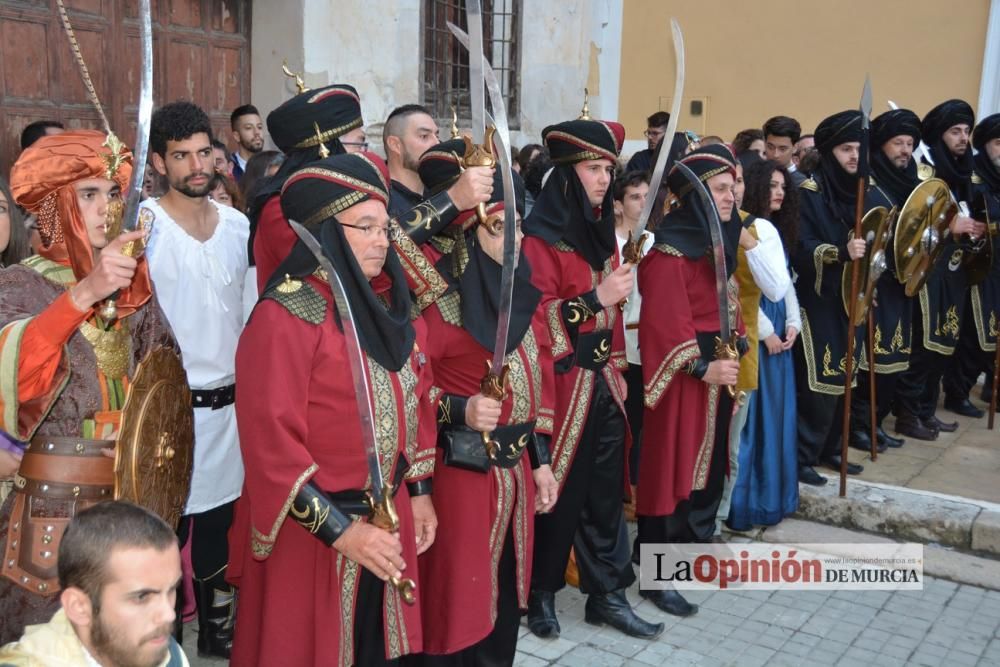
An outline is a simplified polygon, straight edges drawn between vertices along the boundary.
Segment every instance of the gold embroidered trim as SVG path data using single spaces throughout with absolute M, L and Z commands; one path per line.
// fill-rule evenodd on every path
M 676 374 L 680 371 L 691 361 L 700 356 L 700 350 L 696 339 L 691 339 L 678 345 L 670 351 L 662 361 L 650 380 L 645 386 L 645 406 L 651 409 L 655 409 L 659 403 L 666 389 Z
M 291 184 L 312 176 L 317 176 L 329 178 L 341 181 L 370 195 L 382 198 L 384 201 L 388 201 L 388 194 L 386 190 L 377 187 L 367 182 L 334 170 L 314 166 L 310 167 L 306 167 L 296 172 L 282 187 L 282 195 Z M 316 216 L 311 216 L 311 219 Z
M 447 291 L 448 285 L 440 274 L 409 236 L 401 233 L 395 235 L 393 243 L 404 269 L 408 276 L 416 298 L 416 302 L 421 311 L 434 302 Z
M 589 405 L 594 383 L 594 373 L 580 370 L 577 375 L 566 415 L 558 435 L 553 443 L 553 462 L 552 469 L 554 477 L 561 487 L 578 443 Z
M 363 118 L 358 118 L 343 125 L 329 129 L 313 135 L 307 139 L 295 144 L 294 148 L 299 149 L 317 146 L 319 143 L 328 141 L 330 139 L 338 137 L 347 132 L 363 125 Z
M 803 342 L 809 389 L 822 394 L 838 396 L 844 394 L 844 386 L 840 385 L 824 383 L 819 381 L 817 375 L 816 359 L 811 329 L 805 309 L 800 307 L 802 326 L 800 337 Z M 852 388 L 856 383 L 856 376 L 852 381 Z
M 684 257 L 684 255 L 681 251 L 674 247 L 668 244 L 660 243 L 652 246 L 652 249 L 656 250 L 664 254 L 677 257 Z
M 490 552 L 491 601 L 490 610 L 491 623 L 495 624 L 497 617 L 497 603 L 499 595 L 498 569 L 507 533 L 507 527 L 511 519 L 514 508 L 514 483 L 511 469 L 507 469 L 494 466 L 492 468 L 497 483 L 496 512 L 490 530 L 489 544 Z M 516 468 L 521 469 L 519 464 Z
M 561 308 L 562 300 L 553 300 L 548 307 L 547 317 L 552 341 L 552 355 L 555 360 L 570 351 L 568 337 L 562 319 Z
M 297 478 L 280 510 L 276 519 L 267 535 L 262 534 L 255 526 L 252 527 L 251 546 L 253 555 L 259 559 L 263 559 L 270 555 L 277 535 L 287 516 L 292 505 L 302 486 L 318 469 L 318 465 L 313 463 L 304 470 Z
M 513 472 L 517 490 L 513 529 L 516 566 L 516 582 L 519 608 L 526 608 L 529 587 L 527 562 L 531 555 L 526 552 L 529 527 L 535 507 L 528 505 L 526 495 L 527 482 L 523 464 L 513 467 Z
M 340 594 L 342 623 L 339 623 L 340 644 L 340 666 L 352 665 L 354 661 L 354 619 L 356 595 L 356 588 L 360 565 L 337 552 L 336 569 L 342 584 Z
M 715 444 L 716 425 L 719 400 L 719 385 L 709 385 L 705 435 L 699 448 L 694 469 L 692 483 L 692 490 L 702 490 L 706 485 Z
M 593 159 L 607 159 L 613 162 L 617 161 L 617 154 L 607 150 L 603 147 L 593 143 L 585 141 L 574 135 L 558 130 L 549 132 L 546 136 L 546 142 L 550 139 L 558 139 L 575 145 L 580 147 L 581 151 L 565 157 L 557 159 L 553 159 L 553 164 L 561 164 L 572 163 L 584 160 Z M 614 143 L 617 145 L 617 141 L 610 129 L 605 126 L 611 134 Z
M 953 355 L 955 351 L 955 344 L 948 345 L 931 340 L 932 331 L 935 335 L 944 336 L 954 331 L 953 339 L 957 342 L 958 332 L 957 306 L 951 306 L 946 312 L 944 330 L 941 325 L 939 314 L 935 313 L 936 326 L 932 328 L 930 324 L 930 309 L 928 288 L 926 284 L 919 291 L 919 298 L 923 327 L 923 341 L 925 349 L 947 356 Z
M 424 460 L 417 461 L 411 465 L 404 478 L 410 480 L 420 477 L 432 474 L 435 467 L 435 463 L 434 450 L 426 450 L 430 452 L 430 456 Z
M 975 326 L 979 345 L 982 350 L 988 352 L 995 352 L 996 348 L 997 326 L 995 311 L 990 313 L 989 319 L 987 328 L 983 312 L 982 304 L 983 302 L 982 294 L 979 284 L 971 287 L 972 290 L 970 295 Z

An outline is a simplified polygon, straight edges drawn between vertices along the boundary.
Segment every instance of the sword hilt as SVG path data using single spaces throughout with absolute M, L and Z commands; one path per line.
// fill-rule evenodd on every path
M 643 232 L 635 239 L 631 230 L 622 249 L 622 258 L 624 262 L 637 266 L 644 256 L 643 247 L 648 236 L 648 232 Z
M 463 134 L 462 138 L 465 144 L 465 151 L 463 156 L 460 160 L 460 166 L 463 170 L 472 167 L 484 167 L 495 168 L 497 161 L 493 139 L 496 130 L 495 126 L 488 126 L 485 131 L 483 144 L 475 144 L 469 136 Z M 477 220 L 492 236 L 498 236 L 502 233 L 504 218 L 499 215 L 488 215 L 486 211 L 486 204 L 481 202 L 475 208 Z
M 389 578 L 389 583 L 396 588 L 404 602 L 409 605 L 415 604 L 415 592 L 416 584 L 411 578 L 398 578 L 393 576 Z
M 120 297 L 121 291 L 117 290 L 104 302 L 99 311 L 99 315 L 108 325 L 117 319 L 117 301 Z M 123 246 L 121 253 L 125 257 L 133 257 L 136 252 L 136 241 L 130 241 Z
M 732 333 L 729 340 L 724 343 L 718 335 L 715 339 L 715 356 L 717 360 L 726 360 L 739 361 L 739 355 L 736 344 L 736 334 Z M 730 396 L 738 406 L 742 406 L 746 401 L 746 393 L 732 385 L 725 385 L 727 391 Z
M 510 369 L 509 364 L 504 364 L 498 374 L 493 371 L 492 361 L 486 361 L 487 372 L 481 381 L 480 388 L 480 393 L 489 398 L 502 402 L 506 395 L 506 390 L 509 385 L 509 379 Z M 485 449 L 491 461 L 496 461 L 499 455 L 500 449 L 499 443 L 492 438 L 491 432 L 482 432 L 481 434 Z
M 399 528 L 399 518 L 393 500 L 393 485 L 389 482 L 383 482 L 382 497 L 381 501 L 376 501 L 370 490 L 366 495 L 366 500 L 371 510 L 369 521 L 373 525 L 389 532 L 396 532 Z

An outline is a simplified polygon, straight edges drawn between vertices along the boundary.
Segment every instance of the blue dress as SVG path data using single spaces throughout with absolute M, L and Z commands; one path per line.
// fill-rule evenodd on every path
M 740 438 L 738 458 L 738 475 L 734 486 L 728 525 L 735 530 L 749 530 L 755 525 L 774 525 L 796 510 L 799 502 L 798 481 L 795 383 L 792 350 L 775 355 L 768 354 L 766 346 L 759 342 L 759 372 L 758 389 L 750 396 L 747 420 Z M 775 303 L 762 295 L 759 307 L 774 325 L 775 332 L 785 332 L 786 310 L 784 299 Z

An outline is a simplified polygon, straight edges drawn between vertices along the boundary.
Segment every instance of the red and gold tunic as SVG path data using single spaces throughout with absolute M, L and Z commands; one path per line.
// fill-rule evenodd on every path
M 424 650 L 431 654 L 452 654 L 485 638 L 493 629 L 497 618 L 498 566 L 509 529 L 512 533 L 516 568 L 518 606 L 526 609 L 533 549 L 535 491 L 528 454 L 523 451 L 519 464 L 512 468 L 491 467 L 485 474 L 443 464 L 443 450 L 439 450 L 434 475 L 433 499 L 439 522 L 435 544 L 420 559 L 421 585 L 425 595 L 435 603 L 423 607 Z M 459 292 L 450 292 L 424 310 L 435 380 L 434 395 L 449 394 L 466 397 L 477 393 L 491 353 L 463 328 Z M 547 328 L 540 308 L 517 349 L 506 357 L 510 368 L 510 389 L 502 405 L 499 425 L 534 422 L 536 432 L 551 435 L 553 386 Z M 436 260 L 433 249 L 426 250 Z
M 575 329 L 564 320 L 563 304 L 595 289 L 620 264 L 616 252 L 606 260 L 602 271 L 594 271 L 581 254 L 562 241 L 552 245 L 536 236 L 525 236 L 523 243 L 523 252 L 532 269 L 532 282 L 542 293 L 540 308 L 551 342 L 551 356 L 554 363 L 555 411 L 552 433 L 552 471 L 561 488 L 572 464 L 588 413 L 593 394 L 596 372 L 575 365 L 574 336 L 604 330 L 611 330 L 610 358 L 600 371 L 606 381 L 613 398 L 624 415 L 624 395 L 625 381 L 622 373 L 628 367 L 625 353 L 623 321 L 617 305 L 600 310 L 589 317 L 585 316 Z M 631 446 L 631 436 L 626 428 L 626 446 Z
M 710 258 L 690 259 L 666 244 L 657 244 L 639 265 L 639 283 L 642 296 L 639 335 L 645 393 L 645 404 L 641 456 L 637 493 L 637 514 L 648 516 L 670 516 L 678 503 L 688 498 L 692 491 L 704 488 L 708 477 L 718 420 L 719 394 L 725 388 L 703 382 L 685 372 L 687 364 L 699 357 L 712 361 L 699 347 L 698 334 L 718 335 L 720 327 L 714 268 Z M 739 312 L 735 280 L 729 280 L 731 326 L 742 334 L 743 325 Z
M 236 407 L 246 476 L 242 498 L 238 501 L 230 534 L 229 580 L 240 587 L 240 605 L 232 659 L 234 665 L 350 665 L 354 663 L 353 633 L 359 565 L 330 548 L 293 520 L 286 520 L 290 506 L 303 484 L 310 481 L 329 494 L 371 488 L 345 338 L 333 321 L 332 296 L 327 284 L 312 277 L 260 300 L 246 328 L 237 351 Z M 391 372 L 366 358 L 383 480 L 393 480 L 401 453 L 410 467 L 404 478 L 410 482 L 429 477 L 434 470 L 435 410 L 428 397 L 432 379 L 425 355 L 425 328 L 421 320 L 416 320 L 416 341 L 409 358 L 398 372 Z M 419 587 L 416 606 L 405 605 L 394 587 L 384 588 L 385 654 L 390 658 L 422 651 Z M 395 495 L 407 578 L 418 578 L 414 525 L 406 484 Z M 372 282 L 377 292 L 381 276 Z

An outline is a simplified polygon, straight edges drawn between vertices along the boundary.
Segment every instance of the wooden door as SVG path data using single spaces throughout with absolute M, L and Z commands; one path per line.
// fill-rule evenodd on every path
M 233 108 L 250 101 L 250 0 L 151 0 L 154 35 L 154 103 L 158 105 L 182 99 L 193 101 L 206 110 L 220 139 L 229 142 L 229 114 Z M 58 120 L 68 127 L 100 128 L 100 118 L 89 100 L 61 23 L 55 0 L 0 0 L 0 174 L 6 176 L 20 151 L 19 136 L 25 126 L 38 119 Z M 139 27 L 137 17 L 138 0 L 64 0 L 82 53 L 112 129 L 127 142 L 133 142 L 140 75 Z

